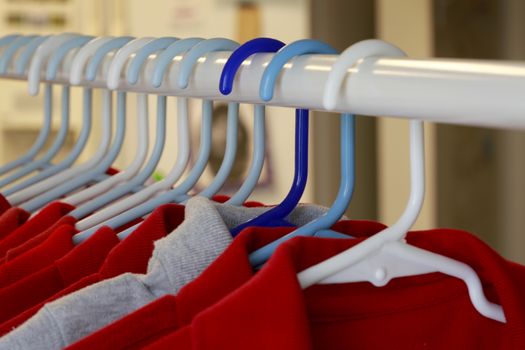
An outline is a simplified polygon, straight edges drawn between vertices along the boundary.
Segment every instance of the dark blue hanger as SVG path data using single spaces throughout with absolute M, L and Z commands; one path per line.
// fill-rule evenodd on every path
M 223 94 L 231 92 L 234 77 L 236 71 L 244 59 L 257 52 L 274 52 L 281 47 L 264 71 L 260 84 L 260 99 L 267 101 L 271 100 L 276 80 L 283 66 L 294 56 L 312 53 L 320 53 L 333 54 L 337 51 L 327 44 L 314 40 L 300 40 L 283 47 L 283 43 L 273 39 L 265 38 L 259 38 L 250 41 L 239 47 L 232 55 L 226 64 L 221 75 L 220 89 Z M 232 236 L 237 236 L 243 229 L 253 226 L 263 226 L 267 227 L 282 226 L 293 226 L 284 220 L 298 204 L 306 186 L 308 169 L 308 110 L 296 109 L 295 147 L 295 170 L 293 183 L 290 191 L 283 201 L 277 206 L 257 217 L 232 229 Z
M 256 38 L 245 43 L 233 52 L 226 63 L 221 74 L 219 88 L 222 94 L 227 95 L 233 90 L 233 82 L 237 71 L 245 59 L 256 53 L 267 52 L 276 52 L 286 45 L 282 41 L 270 38 Z M 263 218 L 262 214 L 258 219 L 258 222 L 253 225 L 262 226 L 264 221 L 264 226 L 294 226 L 289 223 L 279 218 L 279 210 L 277 206 L 269 211 Z M 302 170 L 308 164 L 303 162 L 304 158 L 300 157 L 296 157 L 295 162 L 295 172 L 294 185 L 291 192 L 295 192 L 299 191 L 302 196 L 306 182 L 306 178 L 298 178 L 298 173 L 303 173 Z M 296 151 L 301 145 L 305 141 L 297 136 L 306 130 L 306 134 L 308 134 L 308 117 L 306 114 L 306 124 L 302 121 L 296 120 Z M 247 226 L 251 226 L 254 219 L 243 224 L 237 227 L 232 230 L 232 236 L 235 237 L 239 233 Z M 289 206 L 285 199 L 281 205 L 285 205 Z

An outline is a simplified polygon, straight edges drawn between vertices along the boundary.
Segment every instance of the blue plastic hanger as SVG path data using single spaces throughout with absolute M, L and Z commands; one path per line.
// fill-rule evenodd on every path
M 78 188 L 86 185 L 93 181 L 102 174 L 104 174 L 114 161 L 120 152 L 124 140 L 126 109 L 126 94 L 123 92 L 117 92 L 117 119 L 123 127 L 117 129 L 116 135 L 111 147 L 106 156 L 95 169 L 87 173 L 83 174 L 40 195 L 21 205 L 25 209 L 29 211 L 34 211 Z M 86 80 L 94 80 L 97 71 L 101 64 L 104 57 L 110 52 L 123 46 L 133 39 L 129 37 L 116 38 L 103 45 L 97 50 L 89 62 L 86 69 Z
M 49 36 L 37 37 L 32 38 L 28 43 L 24 39 L 25 37 L 4 41 L 5 37 L 0 40 L 0 47 L 7 45 L 7 47 L 2 55 L 0 63 L 0 74 L 5 75 L 9 66 L 15 54 L 19 49 L 24 48 L 16 62 L 16 65 L 22 67 L 22 73 L 25 68 L 29 60 L 26 58 L 31 56 L 36 48 L 46 40 Z M 44 108 L 44 120 L 39 133 L 34 143 L 26 153 L 20 157 L 10 162 L 0 166 L 0 175 L 5 174 L 19 167 L 32 162 L 44 146 L 51 132 L 52 122 L 52 117 L 51 113 L 46 113 L 47 109 Z M 16 74 L 21 74 L 20 69 L 15 69 Z M 11 43 L 8 46 L 7 41 Z M 44 100 L 49 99 L 46 96 Z
M 127 194 L 131 193 L 144 184 L 154 171 L 160 160 L 165 145 L 166 127 L 166 96 L 159 95 L 157 98 L 157 113 L 156 138 L 152 153 L 148 161 L 140 172 L 129 181 L 94 199 L 71 212 L 70 215 L 77 219 L 84 218 L 98 209 L 118 199 Z M 143 46 L 136 54 L 133 60 L 137 59 L 137 64 L 131 64 L 135 68 L 133 73 L 138 79 L 139 69 L 147 57 L 152 53 L 167 47 L 178 39 L 176 38 L 161 38 L 152 41 Z
M 84 89 L 84 97 L 86 98 L 83 102 L 83 121 L 82 130 L 77 141 L 72 150 L 62 161 L 25 180 L 10 187 L 1 193 L 8 196 L 29 186 L 52 176 L 70 167 L 79 157 L 86 145 L 91 130 L 92 110 L 91 112 L 92 98 L 91 89 Z M 82 36 L 70 40 L 59 47 L 51 56 L 48 62 L 46 76 L 46 80 L 52 80 L 56 78 L 56 74 L 60 65 L 65 57 L 71 50 L 76 49 L 84 45 L 94 38 L 90 36 Z
M 254 106 L 254 133 L 253 160 L 247 176 L 241 187 L 226 203 L 239 206 L 242 205 L 253 191 L 258 181 L 263 168 L 265 151 L 265 106 L 261 104 Z M 245 43 L 235 50 L 228 59 L 221 73 L 219 88 L 222 94 L 227 95 L 232 92 L 234 79 L 237 71 L 245 59 L 256 53 L 267 52 L 276 52 L 286 44 L 278 40 L 269 38 L 256 38 Z
M 197 195 L 210 198 L 218 192 L 228 178 L 234 163 L 237 149 L 238 118 L 239 110 L 239 103 L 228 103 L 226 142 L 225 153 L 220 167 L 211 183 Z M 210 52 L 235 50 L 240 45 L 236 42 L 228 39 L 220 38 L 213 38 L 198 43 L 185 54 L 180 65 L 180 72 L 178 78 L 178 86 L 185 89 L 188 85 L 190 76 L 197 61 L 200 57 Z M 186 201 L 189 197 L 186 193 L 196 184 L 201 174 L 198 176 L 188 177 L 184 184 L 186 188 L 183 195 L 175 197 L 175 201 L 180 202 Z M 208 161 L 208 157 L 201 160 L 203 163 L 194 165 L 204 169 Z
M 291 189 L 287 196 L 280 204 L 259 216 L 232 229 L 232 235 L 235 237 L 244 229 L 251 226 L 280 226 L 286 224 L 284 220 L 298 204 L 306 186 L 308 169 L 308 110 L 300 109 L 296 111 L 295 171 L 293 184 Z M 309 39 L 294 42 L 280 49 L 272 59 L 264 71 L 260 84 L 260 97 L 265 101 L 271 100 L 273 96 L 273 92 L 276 80 L 283 66 L 292 58 L 299 55 L 315 53 L 333 54 L 337 52 L 334 48 L 320 41 Z
M 161 194 L 154 198 L 106 221 L 103 225 L 111 228 L 116 229 L 136 219 L 144 216 L 152 212 L 159 206 L 164 204 L 173 202 L 177 197 L 186 193 L 192 188 L 205 169 L 210 152 L 211 144 L 211 129 L 212 107 L 211 101 L 204 100 L 202 106 L 202 115 L 201 132 L 199 152 L 195 166 L 190 171 L 186 179 L 178 186 L 174 189 Z M 163 76 L 159 72 L 165 71 L 168 64 L 173 59 L 173 55 L 170 51 L 166 56 L 163 52 L 159 58 L 158 66 L 156 66 L 153 82 L 153 86 L 162 84 Z M 97 230 L 99 225 L 75 235 L 72 239 L 76 245 L 89 237 Z M 188 40 L 187 45 L 191 46 L 203 41 L 198 38 L 185 39 Z M 184 41 L 182 40 L 171 45 L 174 46 Z M 124 236 L 130 233 L 127 230 Z M 194 68 L 192 66 L 187 69 Z

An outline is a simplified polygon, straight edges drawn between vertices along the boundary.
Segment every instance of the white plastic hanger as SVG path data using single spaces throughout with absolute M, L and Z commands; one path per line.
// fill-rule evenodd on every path
M 417 218 L 423 203 L 424 193 L 424 152 L 423 123 L 419 121 L 410 121 L 410 130 L 411 191 L 407 207 L 400 218 L 396 223 L 353 247 L 299 273 L 298 279 L 303 289 L 315 284 L 342 283 L 368 281 L 377 286 L 384 286 L 393 278 L 439 272 L 459 278 L 465 282 L 472 304 L 479 313 L 493 320 L 505 322 L 505 317 L 501 306 L 490 302 L 485 296 L 481 282 L 475 271 L 468 265 L 450 258 L 409 245 L 405 241 L 406 234 Z M 379 40 L 367 40 L 353 45 L 342 53 L 329 75 L 324 97 L 325 109 L 333 109 L 342 84 L 348 70 L 360 59 L 371 56 L 405 56 L 403 52 L 395 47 Z
M 116 202 L 104 209 L 94 213 L 82 221 L 82 225 L 90 228 L 97 227 L 105 221 L 147 200 L 156 194 L 170 189 L 181 177 L 189 161 L 190 151 L 188 109 L 188 98 L 179 97 L 177 100 L 177 130 L 178 152 L 176 161 L 173 167 L 163 180 L 157 182 L 126 198 L 126 200 Z M 166 47 L 162 46 L 164 51 L 159 54 L 155 61 L 155 70 L 160 69 L 164 70 L 168 67 L 163 63 L 186 51 L 198 42 L 194 40 L 186 40 L 182 39 L 175 42 Z M 152 41 L 148 45 L 144 46 L 141 52 L 131 62 L 127 77 L 128 81 L 132 84 L 137 82 L 138 71 L 134 68 L 145 63 L 147 56 L 160 48 L 155 44 L 159 41 Z

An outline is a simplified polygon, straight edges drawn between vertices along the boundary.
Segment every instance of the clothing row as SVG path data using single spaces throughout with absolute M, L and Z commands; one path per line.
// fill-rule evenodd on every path
M 145 219 L 129 237 L 120 242 L 114 230 L 104 227 L 82 244 L 74 247 L 71 238 L 76 232 L 67 214 L 73 208 L 56 201 L 28 220 L 21 209 L 3 207 L 0 247 L 3 258 L 0 269 L 0 349 L 166 349 L 319 349 L 436 348 L 517 349 L 525 346 L 525 267 L 505 260 L 475 236 L 463 231 L 446 229 L 408 232 L 407 241 L 412 245 L 454 258 L 474 268 L 482 280 L 487 297 L 503 306 L 508 321 L 504 324 L 485 318 L 473 308 L 466 288 L 461 280 L 437 273 L 395 279 L 381 289 L 366 282 L 318 285 L 302 290 L 297 281 L 297 273 L 353 246 L 385 228 L 382 224 L 370 221 L 342 220 L 332 228 L 343 235 L 337 238 L 297 237 L 282 244 L 260 271 L 255 271 L 249 263 L 249 253 L 293 231 L 293 227 L 249 227 L 233 240 L 230 232 L 232 228 L 266 211 L 269 207 L 252 201 L 241 207 L 222 204 L 228 197 L 216 196 L 213 201 L 202 197 L 193 197 L 186 205 L 170 204 L 161 206 Z M 328 209 L 319 206 L 304 204 L 297 207 L 287 219 L 292 225 L 301 226 L 324 214 Z

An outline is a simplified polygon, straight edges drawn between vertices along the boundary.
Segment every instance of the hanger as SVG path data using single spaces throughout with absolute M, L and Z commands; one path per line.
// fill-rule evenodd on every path
M 37 47 L 50 36 L 34 36 L 28 41 L 25 40 L 26 37 L 17 37 L 14 41 L 12 36 L 0 38 L 0 47 L 7 46 L 0 60 L 0 74 L 4 75 L 8 73 L 8 69 L 16 52 L 21 49 L 23 49 L 21 54 L 16 63 L 24 62 L 23 66 L 24 68 L 29 60 L 22 61 L 21 57 L 29 57 L 24 55 L 24 53 L 29 51 L 31 56 Z M 0 175 L 5 174 L 19 167 L 27 164 L 33 161 L 39 152 L 41 151 L 50 135 L 52 124 L 52 117 L 51 113 L 46 113 L 46 109 L 44 107 L 44 121 L 37 137 L 34 143 L 31 147 L 25 154 L 18 158 L 1 166 L 0 167 Z M 7 38 L 10 40 L 5 40 Z
M 179 97 L 177 100 L 177 122 L 178 126 L 177 131 L 178 152 L 176 161 L 173 167 L 163 180 L 146 187 L 138 192 L 131 195 L 124 201 L 119 201 L 106 208 L 91 215 L 83 220 L 88 228 L 99 227 L 105 221 L 147 200 L 156 194 L 170 189 L 181 177 L 189 161 L 190 150 L 189 133 L 190 135 L 188 116 L 188 98 Z M 155 41 L 151 42 L 142 48 L 133 59 L 129 67 L 127 77 L 129 84 L 137 84 L 141 64 L 142 66 L 149 55 L 157 51 L 162 50 L 154 61 L 154 76 L 157 71 L 161 72 L 161 78 L 164 73 L 168 65 L 174 57 L 183 53 L 204 39 L 191 38 L 179 40 L 171 43 L 164 40 L 159 42 Z
M 70 82 L 73 84 L 80 84 L 82 77 L 82 70 L 86 61 L 90 58 L 86 68 L 85 79 L 89 81 L 94 80 L 105 56 L 111 52 L 121 48 L 135 38 L 127 37 L 110 38 L 99 47 L 92 50 L 93 54 L 87 53 L 85 59 L 79 54 L 74 58 L 79 60 L 79 64 L 74 66 L 76 69 L 72 69 Z M 95 181 L 105 174 L 107 170 L 115 160 L 122 149 L 126 128 L 126 92 L 122 91 L 117 91 L 117 128 L 113 144 L 104 158 L 91 174 L 87 174 L 79 179 L 79 182 L 85 183 L 89 181 Z M 70 195 L 61 201 L 76 206 L 101 194 L 131 177 L 129 173 L 129 168 L 133 168 L 133 165 L 115 175 L 106 178 L 85 189 Z M 146 157 L 146 148 L 148 137 L 147 126 L 145 130 L 138 129 L 137 143 L 145 145 L 139 148 L 134 163 L 139 165 L 131 173 L 136 173 Z M 147 124 L 147 115 L 138 113 L 137 118 L 137 124 Z M 102 89 L 103 97 L 111 102 L 112 91 L 107 89 Z M 107 104 L 108 112 L 111 112 L 111 105 Z M 144 148 L 144 151 L 140 152 L 140 148 Z
M 239 105 L 238 103 L 228 103 L 226 142 L 225 153 L 220 167 L 211 183 L 197 195 L 210 198 L 217 193 L 224 184 L 228 177 L 234 164 L 237 148 Z M 179 88 L 186 89 L 194 67 L 200 57 L 210 52 L 219 51 L 232 51 L 239 47 L 239 43 L 225 38 L 213 38 L 201 42 L 192 47 L 184 56 L 180 64 L 180 69 L 178 77 L 178 84 Z M 191 197 L 187 193 L 192 186 L 199 180 L 196 176 L 195 182 L 191 187 L 184 191 L 184 194 L 176 197 L 176 202 L 184 202 Z M 208 158 L 204 161 L 207 165 Z
M 69 87 L 63 85 L 61 103 L 62 103 L 61 124 L 55 140 L 45 154 L 40 158 L 29 163 L 7 177 L 0 179 L 0 187 L 4 187 L 35 171 L 42 170 L 51 166 L 51 161 L 61 149 L 65 141 L 69 127 Z M 56 49 L 69 40 L 79 36 L 74 34 L 60 34 L 49 38 L 39 45 L 32 56 L 29 71 L 28 78 L 39 79 L 39 69 L 44 60 Z M 52 101 L 53 97 L 52 90 L 52 84 L 46 84 L 44 96 L 44 115 L 52 115 Z M 38 83 L 36 83 L 36 88 L 30 83 L 30 94 L 34 95 L 38 94 Z
M 122 127 L 117 129 L 116 137 L 111 148 L 106 157 L 94 170 L 73 179 L 38 196 L 23 204 L 23 207 L 38 208 L 71 192 L 78 188 L 88 184 L 102 174 L 106 172 L 116 158 L 121 148 L 123 140 L 125 128 L 126 100 L 125 92 L 124 93 L 117 93 L 117 119 Z M 138 135 L 137 140 L 137 154 L 131 165 L 125 170 L 91 187 L 99 189 L 101 184 L 109 182 L 112 185 L 116 185 L 120 181 L 124 181 L 133 176 L 141 167 L 147 154 L 148 132 L 147 110 L 146 106 L 139 104 L 137 114 L 138 126 L 137 131 Z M 93 80 L 100 65 L 105 55 L 114 50 L 125 45 L 126 42 L 130 42 L 131 38 L 126 37 L 124 38 L 116 38 L 104 44 L 96 50 L 88 64 L 86 71 L 86 80 Z M 129 43 L 132 50 L 134 45 L 143 44 L 144 40 L 133 43 Z M 69 201 L 64 202 L 75 205 Z M 77 61 L 78 65 L 83 62 Z M 74 78 L 79 80 L 79 76 Z
M 200 141 L 199 150 L 196 163 L 190 171 L 186 179 L 180 185 L 173 189 L 161 194 L 114 217 L 99 225 L 86 230 L 77 234 L 73 238 L 73 242 L 77 244 L 82 242 L 89 237 L 102 225 L 107 226 L 113 229 L 116 229 L 138 218 L 140 218 L 152 212 L 159 206 L 164 204 L 173 202 L 176 197 L 188 192 L 194 185 L 206 167 L 210 152 L 211 142 L 211 129 L 212 107 L 211 101 L 203 100 L 202 107 L 202 117 Z M 162 76 L 157 69 L 153 81 L 154 85 L 162 82 Z M 131 231 L 127 230 L 122 232 L 122 237 L 128 236 Z M 165 69 L 163 65 L 168 56 L 164 56 L 163 62 L 160 62 L 161 69 Z M 197 38 L 192 38 L 193 41 L 200 42 L 201 40 Z
M 157 114 L 156 137 L 151 156 L 142 169 L 133 178 L 108 192 L 101 195 L 88 202 L 71 212 L 70 215 L 77 219 L 82 219 L 104 206 L 118 199 L 127 194 L 131 193 L 144 184 L 151 175 L 155 169 L 160 160 L 165 143 L 166 123 L 166 96 L 158 96 L 157 101 Z M 130 55 L 136 52 L 153 40 L 151 39 L 131 52 L 127 52 L 121 49 L 114 58 L 109 69 L 108 76 L 108 88 L 113 89 L 117 89 L 121 70 Z M 139 94 L 138 97 L 142 105 L 146 106 L 147 113 L 147 94 Z M 76 226 L 79 231 L 87 229 L 86 225 L 86 221 L 83 220 L 78 222 Z
M 260 177 L 264 163 L 265 147 L 265 107 L 262 103 L 254 106 L 254 119 L 253 160 L 245 180 L 239 189 L 226 203 L 238 206 L 242 205 L 253 191 Z M 243 44 L 232 53 L 225 64 L 221 74 L 219 85 L 219 89 L 223 95 L 227 95 L 232 92 L 234 79 L 237 71 L 243 62 L 255 53 L 268 52 L 276 52 L 285 45 L 283 42 L 270 38 L 255 38 Z
M 102 111 L 103 119 L 102 130 L 103 132 L 102 139 L 95 155 L 88 161 L 75 167 L 63 171 L 56 175 L 34 185 L 28 187 L 8 197 L 8 201 L 16 205 L 45 192 L 73 178 L 90 170 L 100 162 L 101 156 L 104 156 L 111 140 L 111 133 L 112 129 L 111 116 L 112 109 L 111 100 L 108 96 L 103 95 L 103 106 Z M 70 82 L 72 85 L 80 83 L 81 76 L 85 63 L 94 51 L 112 39 L 112 37 L 101 37 L 92 40 L 80 48 L 73 59 L 70 72 L 71 78 L 78 76 L 78 82 Z M 119 125 L 117 120 L 117 134 Z
M 59 173 L 69 168 L 78 158 L 85 147 L 89 136 L 92 117 L 91 106 L 91 91 L 83 102 L 84 113 L 82 131 L 77 142 L 70 153 L 60 162 L 21 182 L 14 185 L 3 191 L 4 196 L 8 196 Z M 47 81 L 54 80 L 59 67 L 66 55 L 72 50 L 78 49 L 94 38 L 90 36 L 80 36 L 70 40 L 63 44 L 55 50 L 48 60 L 46 76 Z M 106 135 L 108 136 L 102 140 L 101 145 L 107 148 L 109 143 L 110 135 Z M 99 158 L 89 163 L 96 164 L 100 159 L 100 155 L 104 153 L 106 149 L 102 149 L 98 154 Z M 64 180 L 68 179 L 67 177 L 56 175 Z
M 244 229 L 251 226 L 279 226 L 283 225 L 290 226 L 284 220 L 298 204 L 306 185 L 308 169 L 308 110 L 298 109 L 296 112 L 296 135 L 295 150 L 296 154 L 294 179 L 292 187 L 289 193 L 281 203 L 275 207 L 255 218 L 232 229 L 231 233 L 235 237 Z M 280 49 L 272 59 L 264 71 L 260 84 L 260 96 L 262 100 L 267 101 L 271 100 L 273 96 L 273 91 L 277 77 L 283 67 L 292 57 L 304 54 L 315 53 L 320 53 L 331 54 L 337 51 L 327 44 L 316 40 L 306 39 L 296 41 Z
M 502 307 L 488 301 L 484 294 L 481 282 L 475 271 L 468 265 L 450 258 L 407 244 L 404 239 L 407 232 L 415 221 L 423 204 L 424 192 L 424 154 L 423 121 L 411 120 L 410 128 L 411 190 L 408 205 L 400 218 L 396 223 L 353 247 L 299 273 L 298 279 L 303 289 L 317 283 L 344 283 L 358 281 L 368 281 L 377 286 L 385 286 L 392 278 L 439 272 L 462 279 L 468 288 L 469 295 L 475 309 L 484 316 L 500 322 L 506 322 Z M 330 72 L 324 97 L 325 107 L 334 108 L 336 97 L 348 70 L 361 58 L 380 55 L 387 56 L 406 56 L 403 52 L 396 47 L 379 40 L 368 40 L 356 44 L 344 51 Z
M 12 42 L 21 36 L 23 35 L 19 34 L 9 34 L 11 35 L 7 35 L 0 38 L 0 48 L 10 45 Z

